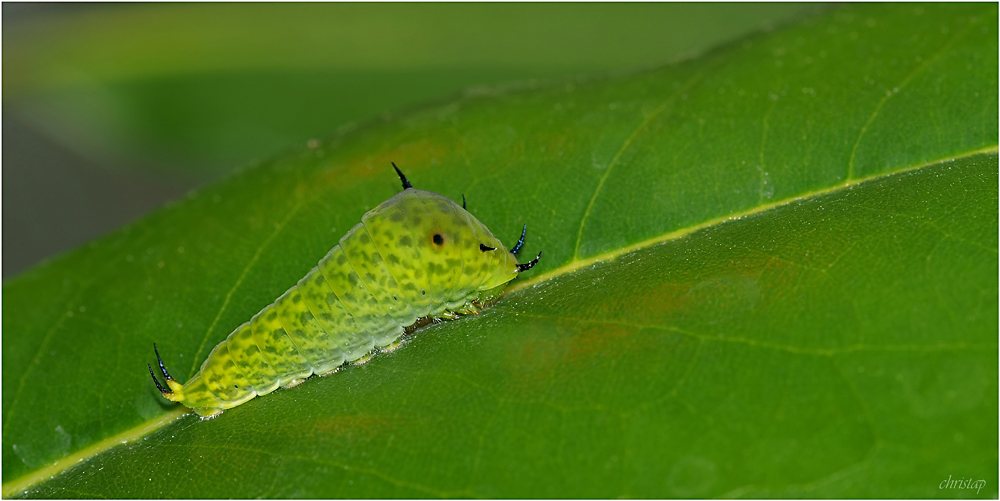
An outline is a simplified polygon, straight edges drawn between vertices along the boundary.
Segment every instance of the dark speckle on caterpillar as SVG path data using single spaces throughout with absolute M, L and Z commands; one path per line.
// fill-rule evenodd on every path
M 280 387 L 292 387 L 311 375 L 329 374 L 345 363 L 363 363 L 377 349 L 388 352 L 398 346 L 401 335 L 434 319 L 454 319 L 461 315 L 478 313 L 480 308 L 497 298 L 506 284 L 536 264 L 542 253 L 528 263 L 518 264 L 516 256 L 524 241 L 526 225 L 518 242 L 509 252 L 479 220 L 461 206 L 436 193 L 414 189 L 400 170 L 393 165 L 402 182 L 404 190 L 363 215 L 362 222 L 351 229 L 304 278 L 216 346 L 194 376 L 183 385 L 171 377 L 157 351 L 156 356 L 167 387 L 160 384 L 149 365 L 149 372 L 164 398 L 184 404 L 206 419 Z

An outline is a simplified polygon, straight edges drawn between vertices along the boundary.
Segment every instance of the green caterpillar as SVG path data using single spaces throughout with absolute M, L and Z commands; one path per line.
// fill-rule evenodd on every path
M 415 189 L 393 162 L 404 190 L 363 215 L 362 222 L 352 228 L 304 278 L 247 322 L 238 327 L 210 353 L 198 372 L 183 386 L 171 377 L 154 346 L 154 350 L 167 387 L 162 386 L 147 363 L 151 377 L 164 398 L 187 406 L 204 418 L 213 417 L 228 409 L 282 387 L 292 387 L 311 375 L 328 374 L 347 362 L 364 363 L 376 348 L 386 352 L 397 347 L 403 333 L 437 318 L 453 319 L 465 314 L 478 313 L 480 307 L 498 297 L 506 283 L 538 263 L 541 253 L 529 263 L 519 264 L 515 256 L 523 246 L 526 224 L 517 243 L 509 252 L 478 219 L 465 210 L 464 195 L 462 206 L 436 193 Z

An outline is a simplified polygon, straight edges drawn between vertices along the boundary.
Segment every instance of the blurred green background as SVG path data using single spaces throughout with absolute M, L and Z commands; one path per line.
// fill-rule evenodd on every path
M 561 79 L 585 80 L 653 67 L 694 56 L 757 31 L 765 30 L 826 8 L 814 4 L 44 4 L 3 3 L 3 278 L 8 278 L 47 257 L 76 246 L 121 225 L 205 182 L 312 138 L 326 137 L 462 93 L 489 93 L 533 86 Z

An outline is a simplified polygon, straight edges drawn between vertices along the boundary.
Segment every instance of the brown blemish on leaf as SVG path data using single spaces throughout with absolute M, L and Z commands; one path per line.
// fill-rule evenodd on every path
M 359 414 L 353 415 L 324 416 L 312 421 L 298 421 L 281 426 L 289 433 L 295 435 L 301 439 L 315 441 L 324 441 L 341 439 L 349 437 L 354 438 L 364 438 L 382 436 L 390 431 L 397 430 L 405 425 L 405 421 L 393 416 Z
M 635 336 L 639 330 L 633 327 L 605 324 L 576 324 L 577 329 L 576 334 L 567 338 L 566 343 L 568 344 L 563 359 L 566 364 L 578 365 L 591 363 L 601 358 L 613 357 L 630 348 L 629 339 Z M 566 330 L 572 327 L 567 324 Z

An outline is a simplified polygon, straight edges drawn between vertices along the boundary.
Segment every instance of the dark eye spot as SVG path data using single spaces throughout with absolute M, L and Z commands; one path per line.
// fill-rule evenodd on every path
M 440 246 L 444 244 L 444 239 L 442 235 L 440 234 L 434 234 L 433 236 L 433 240 L 434 244 Z
M 496 248 L 486 246 L 486 245 L 481 243 L 479 247 L 482 252 L 492 251 L 496 249 Z
M 425 290 L 421 290 L 421 294 L 424 295 L 426 294 L 426 291 Z

